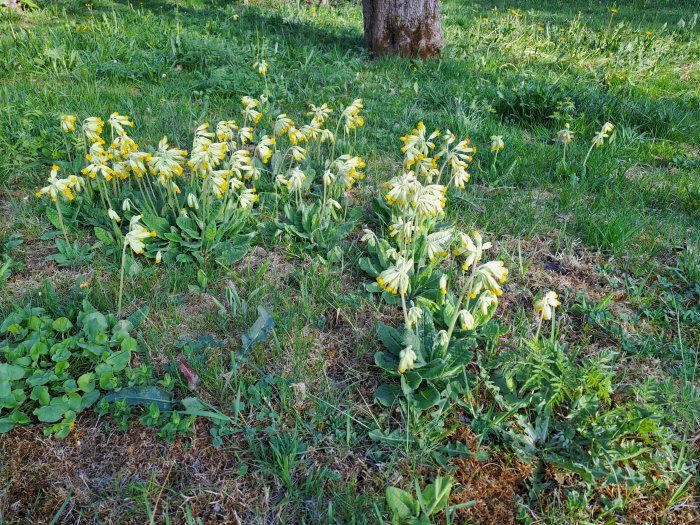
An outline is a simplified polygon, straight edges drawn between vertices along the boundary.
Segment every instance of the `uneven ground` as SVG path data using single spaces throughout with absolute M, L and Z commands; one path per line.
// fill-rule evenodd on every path
M 367 122 L 356 148 L 368 162 L 367 180 L 356 200 L 367 209 L 374 190 L 400 167 L 399 138 L 419 121 L 469 137 L 479 147 L 468 192 L 452 204 L 449 217 L 468 230 L 477 227 L 495 241 L 494 253 L 507 260 L 512 272 L 497 316 L 506 328 L 492 355 L 517 349 L 532 329 L 532 298 L 542 290 L 557 289 L 562 297 L 560 337 L 587 359 L 613 352 L 615 397 L 638 400 L 667 414 L 668 442 L 653 444 L 675 458 L 671 465 L 659 459 L 657 483 L 631 488 L 622 483 L 585 483 L 572 473 L 549 466 L 535 478 L 534 466 L 498 440 L 479 442 L 461 413 L 451 438 L 475 453 L 440 465 L 430 453 L 408 453 L 370 439 L 369 431 L 403 425 L 372 402 L 382 377 L 372 361 L 379 344 L 372 330 L 376 318 L 395 324 L 401 315 L 366 293 L 354 263 L 363 250 L 355 234 L 349 258 L 341 268 L 304 255 L 292 242 L 263 242 L 233 269 L 250 311 L 233 319 L 221 319 L 215 302 L 231 275 L 211 268 L 208 293 L 189 292 L 197 269 L 146 271 L 128 284 L 127 311 L 148 305 L 152 310 L 142 332 L 143 360 L 160 372 L 173 371 L 184 351 L 179 341 L 210 335 L 218 342 L 188 354 L 202 378 L 199 396 L 226 411 L 236 398 L 222 377 L 243 330 L 254 320 L 256 305 L 265 305 L 276 317 L 275 339 L 255 350 L 253 360 L 264 372 L 242 367 L 239 380 L 249 394 L 238 431 L 220 450 L 212 446 L 208 421 L 198 420 L 193 434 L 170 445 L 138 423 L 122 433 L 92 414 L 83 414 L 68 439 L 45 438 L 39 425 L 0 435 L 0 523 L 204 523 L 377 523 L 387 519 L 383 493 L 387 484 L 411 489 L 414 482 L 450 468 L 457 480 L 450 503 L 476 502 L 458 512 L 457 523 L 700 523 L 697 471 L 700 425 L 697 354 L 700 342 L 700 29 L 695 25 L 700 9 L 695 2 L 633 0 L 614 4 L 600 1 L 444 2 L 445 55 L 438 61 L 371 60 L 361 49 L 361 9 L 351 2 L 332 5 L 254 1 L 247 5 L 224 2 L 56 2 L 19 14 L 0 9 L 0 240 L 19 232 L 25 241 L 9 254 L 26 265 L 0 284 L 0 317 L 17 304 L 38 304 L 59 312 L 87 295 L 97 307 L 113 311 L 119 268 L 112 258 L 98 256 L 91 266 L 65 269 L 43 260 L 55 247 L 38 237 L 52 227 L 32 194 L 64 147 L 57 121 L 62 113 L 105 116 L 114 111 L 133 116 L 139 141 L 154 143 L 166 132 L 174 143 L 187 144 L 197 123 L 235 115 L 241 95 L 260 93 L 260 80 L 250 66 L 261 52 L 269 60 L 272 96 L 300 113 L 309 102 L 339 105 L 363 97 Z M 550 142 L 560 123 L 550 116 L 568 111 L 577 137 L 566 152 L 574 171 L 558 169 L 562 149 Z M 585 177 L 579 168 L 594 133 L 605 120 L 617 124 L 616 140 L 591 156 Z M 488 137 L 502 134 L 506 145 L 493 169 Z M 291 479 L 279 473 L 291 457 Z

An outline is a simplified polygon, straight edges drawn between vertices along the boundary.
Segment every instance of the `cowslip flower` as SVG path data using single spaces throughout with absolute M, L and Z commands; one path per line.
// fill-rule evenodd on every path
M 59 179 L 57 175 L 60 168 L 54 164 L 51 169 L 50 174 L 47 180 L 49 185 L 43 187 L 38 191 L 36 192 L 36 196 L 40 197 L 44 195 L 50 195 L 51 201 L 56 202 L 59 195 L 63 194 L 70 198 L 71 193 L 67 179 Z
M 475 321 L 473 315 L 467 309 L 463 309 L 459 311 L 458 317 L 460 321 L 460 325 L 462 330 L 473 330 L 475 325 Z
M 189 193 L 187 197 L 187 203 L 190 208 L 194 208 L 195 210 L 199 210 L 199 203 L 197 198 L 194 194 L 190 193 Z
M 248 210 L 258 200 L 258 196 L 255 188 L 247 188 L 243 191 L 242 191 L 239 197 L 239 204 L 243 210 Z
M 407 317 L 407 328 L 410 329 L 416 324 L 418 320 L 422 317 L 423 313 L 422 309 L 417 307 L 412 307 L 408 310 Z
M 575 137 L 574 133 L 570 129 L 570 124 L 566 123 L 564 128 L 556 133 L 554 140 L 555 141 L 563 144 L 567 144 L 573 141 Z
M 414 259 L 409 259 L 399 256 L 396 260 L 395 265 L 383 271 L 376 279 L 381 288 L 393 294 L 399 294 L 403 295 L 408 291 L 409 283 L 409 273 L 413 268 Z
M 445 274 L 443 274 L 440 279 L 439 284 L 440 292 L 443 296 L 447 294 L 447 278 Z
M 101 118 L 97 117 L 88 117 L 83 123 L 83 131 L 85 135 L 90 141 L 95 142 L 101 141 L 101 135 L 104 124 L 104 122 Z
M 286 184 L 288 189 L 300 191 L 302 188 L 306 177 L 302 170 L 294 166 L 289 172 L 288 177 Z
M 135 215 L 130 222 L 130 230 L 126 235 L 124 239 L 125 244 L 132 249 L 135 254 L 142 254 L 145 249 L 145 245 L 144 240 L 150 237 L 156 237 L 157 233 L 154 231 L 149 231 L 140 224 L 141 215 Z
M 488 312 L 492 304 L 498 304 L 498 298 L 496 294 L 488 290 L 480 295 L 475 307 L 476 310 L 481 312 L 484 316 L 488 315 Z
M 62 131 L 66 133 L 75 131 L 76 127 L 75 128 L 75 124 L 77 117 L 73 115 L 62 115 L 61 118 L 60 123 Z
M 558 299 L 557 293 L 553 291 L 548 291 L 545 295 L 534 303 L 535 311 L 542 314 L 542 319 L 547 320 L 551 319 L 555 308 L 561 305 L 561 303 Z
M 268 63 L 264 60 L 259 60 L 254 63 L 252 67 L 253 69 L 257 69 L 258 74 L 263 75 L 267 74 L 268 68 Z
M 132 201 L 128 198 L 127 198 L 123 201 L 122 206 L 122 211 L 131 211 L 132 205 L 133 205 Z
M 107 212 L 109 218 L 113 220 L 118 223 L 119 222 L 121 222 L 121 217 L 119 216 L 117 212 L 110 208 Z
M 476 268 L 474 279 L 470 296 L 474 297 L 483 289 L 493 292 L 497 296 L 503 293 L 500 286 L 506 279 L 509 272 L 502 261 L 491 261 Z
M 267 163 L 273 155 L 273 149 L 270 147 L 276 145 L 276 139 L 267 135 L 264 135 L 257 144 L 256 149 L 256 153 L 263 163 Z
M 281 136 L 287 133 L 290 129 L 295 124 L 293 120 L 289 118 L 286 114 L 281 114 L 276 117 L 274 128 L 274 132 L 277 136 Z
M 462 269 L 466 271 L 474 264 L 481 261 L 483 255 L 483 251 L 491 248 L 493 246 L 489 241 L 484 243 L 481 234 L 476 230 L 472 232 L 473 240 L 467 234 L 460 232 L 457 237 L 458 244 L 454 251 L 454 255 L 460 256 L 461 255 L 465 256 L 462 266 Z
M 499 135 L 492 135 L 491 138 L 491 146 L 490 148 L 492 152 L 497 152 L 504 149 L 505 145 L 503 139 L 503 137 Z
M 320 106 L 316 106 L 313 104 L 309 105 L 310 110 L 307 114 L 307 116 L 312 116 L 312 126 L 319 127 L 323 124 L 328 117 L 334 110 L 328 107 L 327 103 L 324 103 Z
M 124 126 L 128 126 L 133 127 L 134 125 L 133 120 L 132 122 L 128 116 L 121 115 L 117 112 L 113 112 L 109 117 L 108 122 L 112 129 L 119 135 L 125 134 Z
M 155 258 L 155 262 L 156 264 L 160 264 L 162 261 L 162 253 L 159 249 L 158 251 Z
M 417 356 L 413 350 L 412 346 L 408 346 L 402 350 L 399 355 L 398 373 L 403 374 L 408 370 L 414 369 L 414 363 L 417 358 Z
M 435 262 L 438 258 L 444 257 L 448 255 L 449 244 L 451 243 L 452 237 L 452 233 L 449 229 L 435 232 L 428 235 L 427 242 L 428 258 L 431 263 Z
M 610 135 L 614 129 L 615 126 L 609 122 L 606 122 L 601 129 L 601 130 L 596 133 L 591 141 L 594 146 L 599 148 L 603 146 L 606 139 L 610 138 Z

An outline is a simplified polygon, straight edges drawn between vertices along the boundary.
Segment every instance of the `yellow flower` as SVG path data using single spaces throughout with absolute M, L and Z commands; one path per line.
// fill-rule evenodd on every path
M 381 288 L 393 294 L 399 294 L 403 295 L 407 292 L 409 285 L 409 273 L 413 268 L 413 259 L 409 259 L 399 256 L 396 260 L 395 265 L 382 272 L 376 279 Z
M 492 135 L 491 138 L 491 148 L 490 148 L 492 152 L 496 152 L 504 149 L 505 145 L 504 144 L 503 137 L 499 135 Z
M 107 213 L 109 218 L 113 220 L 118 223 L 119 221 L 120 223 L 121 219 L 119 215 L 114 210 L 110 208 Z
M 460 325 L 462 330 L 473 330 L 475 325 L 475 321 L 473 316 L 467 309 L 461 309 L 458 315 L 460 321 Z
M 573 132 L 570 129 L 570 124 L 566 123 L 564 128 L 556 133 L 554 140 L 555 141 L 563 144 L 567 144 L 573 141 L 575 137 Z
M 103 128 L 104 122 L 101 118 L 97 117 L 88 117 L 83 123 L 83 131 L 86 136 L 89 140 L 93 142 L 97 142 L 102 140 L 100 136 Z
M 610 9 L 610 11 L 613 15 L 614 14 L 618 12 L 618 9 L 613 7 L 613 8 Z
M 63 115 L 61 118 L 61 127 L 62 131 L 67 133 L 70 132 L 75 131 L 75 124 L 77 117 L 73 115 Z
M 403 374 L 408 370 L 414 369 L 414 363 L 417 358 L 417 356 L 413 350 L 412 346 L 408 346 L 402 350 L 399 355 L 400 361 L 399 359 L 398 372 L 401 374 Z
M 160 250 L 159 250 L 156 255 L 155 259 L 155 263 L 158 264 L 160 264 L 162 261 L 162 254 Z
M 267 74 L 268 68 L 268 63 L 264 60 L 258 60 L 252 65 L 253 69 L 257 69 L 258 74 L 263 75 Z
M 558 299 L 557 293 L 553 291 L 548 291 L 542 298 L 538 300 L 534 303 L 535 311 L 542 314 L 542 318 L 545 320 L 550 320 L 552 317 L 555 308 L 561 305 L 561 303 Z

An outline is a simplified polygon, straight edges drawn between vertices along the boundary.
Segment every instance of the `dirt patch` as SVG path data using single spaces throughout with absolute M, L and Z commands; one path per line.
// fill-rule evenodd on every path
M 149 521 L 143 513 L 145 505 L 138 500 L 147 500 L 152 508 L 158 493 L 164 484 L 162 499 L 169 502 L 169 512 L 173 523 L 183 523 L 185 504 L 206 523 L 242 523 L 255 514 L 255 508 L 260 499 L 259 481 L 254 474 L 238 475 L 239 462 L 235 454 L 212 447 L 207 427 L 200 423 L 194 436 L 169 445 L 157 436 L 154 430 L 135 424 L 126 433 L 106 432 L 94 415 L 79 417 L 75 433 L 64 440 L 45 438 L 38 426 L 17 429 L 0 437 L 0 461 L 3 465 L 0 475 L 4 478 L 3 490 L 0 494 L 0 515 L 4 515 L 10 523 L 47 524 L 63 504 L 68 501 L 59 523 L 76 523 L 83 520 L 107 523 L 143 523 Z M 161 523 L 163 519 L 161 506 L 155 522 Z

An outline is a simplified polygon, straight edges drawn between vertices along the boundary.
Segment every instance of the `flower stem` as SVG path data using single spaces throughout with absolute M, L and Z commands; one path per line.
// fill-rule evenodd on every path
M 58 215 L 59 223 L 61 227 L 62 232 L 67 244 L 70 244 L 66 231 L 60 206 L 58 200 L 54 201 L 54 202 Z
M 117 317 L 121 316 L 122 303 L 124 276 L 125 256 L 127 244 L 128 243 L 124 242 L 123 243 L 122 255 L 121 260 L 120 281 L 118 299 L 118 310 Z

